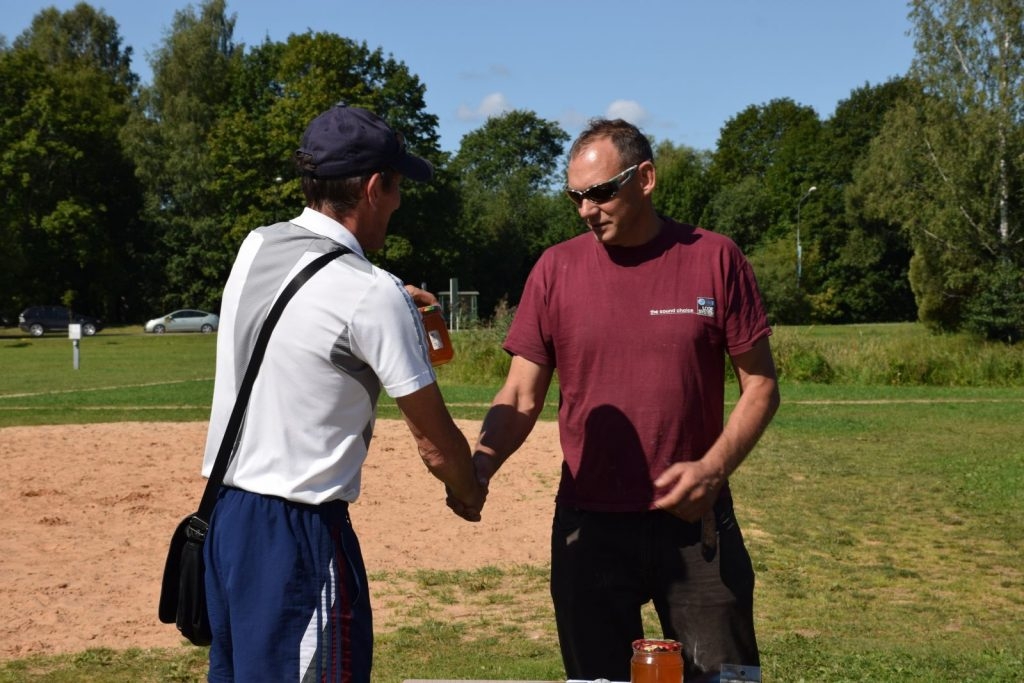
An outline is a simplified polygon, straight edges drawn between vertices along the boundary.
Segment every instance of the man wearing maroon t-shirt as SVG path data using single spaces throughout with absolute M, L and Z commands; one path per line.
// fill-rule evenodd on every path
M 686 680 L 718 672 L 722 663 L 759 665 L 753 621 L 754 572 L 735 517 L 727 479 L 749 453 L 772 418 L 780 402 L 769 338 L 771 332 L 751 267 L 737 246 L 724 236 L 659 216 L 651 202 L 657 179 L 650 142 L 635 126 L 620 120 L 593 120 L 570 149 L 567 192 L 590 231 L 546 250 L 532 270 L 503 348 L 513 356 L 508 376 L 484 420 L 474 458 L 481 481 L 489 481 L 504 460 L 522 444 L 538 418 L 554 373 L 558 373 L 560 396 L 558 415 L 563 461 L 552 532 L 551 588 L 562 655 L 568 679 L 630 680 L 631 641 L 644 637 L 640 606 L 653 600 L 665 637 L 683 642 Z M 729 355 L 742 395 L 724 422 L 725 356 Z

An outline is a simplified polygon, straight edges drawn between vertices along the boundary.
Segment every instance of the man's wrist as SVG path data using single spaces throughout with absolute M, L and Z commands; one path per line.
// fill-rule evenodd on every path
M 477 448 L 473 453 L 472 458 L 477 474 L 478 479 L 483 484 L 487 483 L 501 466 L 503 459 L 495 453 Z

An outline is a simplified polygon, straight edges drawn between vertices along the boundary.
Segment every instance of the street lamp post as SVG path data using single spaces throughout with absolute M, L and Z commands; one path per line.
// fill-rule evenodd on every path
M 797 212 L 796 235 L 796 252 L 797 262 L 796 277 L 797 287 L 799 290 L 802 271 L 802 256 L 801 227 L 800 214 L 802 203 L 817 189 L 816 186 L 811 186 L 803 195 L 798 202 Z

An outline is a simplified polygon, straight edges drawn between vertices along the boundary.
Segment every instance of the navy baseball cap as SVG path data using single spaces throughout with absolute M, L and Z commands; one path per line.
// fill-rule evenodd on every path
M 432 178 L 433 168 L 429 161 L 407 153 L 404 137 L 392 129 L 378 116 L 364 109 L 340 103 L 313 119 L 303 134 L 296 156 L 302 163 L 305 174 L 320 178 L 351 177 L 364 175 L 392 168 L 413 181 L 427 181 Z

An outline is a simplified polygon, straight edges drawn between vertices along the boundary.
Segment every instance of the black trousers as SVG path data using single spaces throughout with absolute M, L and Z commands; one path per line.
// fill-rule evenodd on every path
M 633 640 L 644 637 L 640 607 L 652 600 L 664 633 L 646 635 L 677 640 L 683 644 L 686 681 L 693 680 L 708 672 L 718 672 L 722 663 L 760 666 L 753 621 L 754 572 L 729 500 L 723 497 L 716 505 L 717 547 L 712 551 L 701 546 L 701 523 L 688 523 L 661 511 L 632 513 L 592 512 L 556 505 L 552 534 L 551 590 L 561 651 L 568 679 L 629 681 Z

